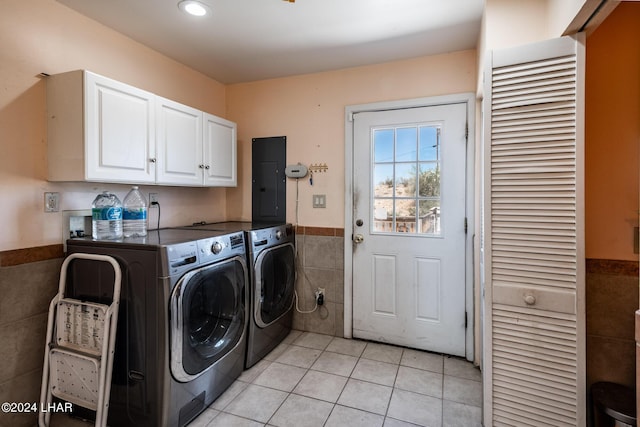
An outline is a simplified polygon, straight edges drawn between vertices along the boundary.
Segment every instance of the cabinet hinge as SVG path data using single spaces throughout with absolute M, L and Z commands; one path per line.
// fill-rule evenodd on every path
M 464 231 L 466 235 L 468 231 L 468 221 L 466 217 L 465 216 L 464 223 Z

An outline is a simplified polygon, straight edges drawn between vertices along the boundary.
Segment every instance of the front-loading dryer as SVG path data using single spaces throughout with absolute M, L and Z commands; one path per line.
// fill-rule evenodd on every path
M 251 291 L 250 306 L 251 317 L 248 330 L 247 345 L 246 368 L 253 366 L 278 345 L 290 333 L 292 326 L 296 272 L 295 230 L 291 224 L 256 222 L 230 221 L 226 222 L 194 224 L 187 229 L 215 230 L 227 232 L 244 231 L 246 240 L 250 274 Z
M 185 426 L 230 386 L 244 369 L 249 311 L 248 273 L 245 241 L 243 232 L 161 229 L 149 231 L 146 237 L 126 238 L 120 241 L 98 241 L 90 239 L 72 239 L 67 242 L 68 254 L 79 252 L 110 255 L 118 261 L 123 271 L 123 279 L 117 331 L 108 423 L 113 426 Z M 100 301 L 110 298 L 114 274 L 94 261 L 74 259 L 68 271 L 68 288 L 73 298 Z

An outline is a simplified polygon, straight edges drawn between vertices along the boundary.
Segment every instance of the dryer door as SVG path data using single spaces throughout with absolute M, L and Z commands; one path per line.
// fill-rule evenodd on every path
M 185 382 L 194 379 L 209 368 L 218 360 L 238 345 L 246 329 L 247 314 L 246 316 L 245 286 L 247 275 L 246 263 L 243 258 L 237 257 L 195 270 L 184 275 L 177 283 L 172 293 L 170 305 L 171 331 L 171 372 L 178 381 Z
M 259 254 L 255 262 L 254 299 L 254 315 L 256 324 L 260 327 L 264 328 L 277 320 L 291 309 L 293 302 L 295 282 L 295 246 L 291 243 L 281 245 L 266 249 Z

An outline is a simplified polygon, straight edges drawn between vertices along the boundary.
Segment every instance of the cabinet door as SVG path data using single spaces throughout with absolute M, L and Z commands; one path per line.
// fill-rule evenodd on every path
M 207 186 L 227 186 L 229 187 L 237 185 L 237 147 L 236 124 L 227 120 L 205 113 L 204 116 L 204 184 Z
M 202 111 L 157 96 L 157 176 L 156 183 L 161 184 L 195 186 L 202 186 L 204 165 L 202 159 Z
M 155 157 L 154 100 L 153 94 L 119 82 L 86 72 L 84 86 L 85 100 L 85 176 L 87 181 L 106 181 L 111 182 L 146 183 L 155 182 L 155 165 L 152 161 Z

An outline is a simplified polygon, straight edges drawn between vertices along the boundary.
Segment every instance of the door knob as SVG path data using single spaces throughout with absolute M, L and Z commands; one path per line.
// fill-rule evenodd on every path
M 358 244 L 363 242 L 364 240 L 364 236 L 361 234 L 358 234 L 354 235 L 353 241 Z

